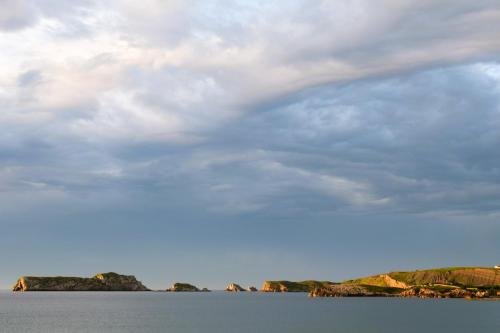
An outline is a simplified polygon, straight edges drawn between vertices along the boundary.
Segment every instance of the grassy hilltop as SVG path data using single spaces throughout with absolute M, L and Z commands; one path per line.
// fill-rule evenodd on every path
M 407 272 L 390 272 L 385 274 L 370 276 L 352 280 L 345 281 L 344 283 L 350 283 L 383 287 L 389 287 L 406 288 L 410 286 L 427 285 L 448 285 L 468 288 L 496 286 L 500 286 L 500 269 L 481 267 L 450 267 L 446 268 L 441 268 L 411 271 Z
M 360 296 L 389 296 L 435 298 L 498 298 L 500 294 L 500 269 L 483 267 L 450 267 L 446 268 L 429 269 L 406 272 L 392 272 L 345 281 L 339 284 L 334 284 L 314 289 L 309 295 L 315 297 L 337 297 Z

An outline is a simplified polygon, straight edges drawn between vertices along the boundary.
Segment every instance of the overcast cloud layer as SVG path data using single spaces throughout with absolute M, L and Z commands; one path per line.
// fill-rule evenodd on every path
M 0 16 L 0 223 L 0 264 L 7 274 L 0 277 L 1 288 L 20 274 L 89 274 L 101 270 L 141 271 L 141 278 L 159 289 L 177 278 L 223 287 L 226 277 L 254 284 L 267 277 L 339 279 L 384 270 L 431 265 L 498 264 L 500 199 L 500 6 L 498 1 L 185 1 L 2 1 Z M 465 250 L 463 241 L 472 237 L 471 249 Z M 156 268 L 157 261 L 170 262 L 168 267 Z

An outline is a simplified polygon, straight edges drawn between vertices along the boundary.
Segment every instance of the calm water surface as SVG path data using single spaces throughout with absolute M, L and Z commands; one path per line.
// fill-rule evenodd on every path
M 157 292 L 141 293 L 60 292 L 22 293 L 0 292 L 0 332 L 52 332 L 180 332 L 234 333 L 301 332 L 307 333 L 322 332 L 349 333 L 432 332 L 500 332 L 500 301 L 435 300 L 429 299 L 365 298 L 310 299 L 304 294 L 272 294 L 250 293 L 231 294 L 222 292 L 202 293 L 161 293 Z

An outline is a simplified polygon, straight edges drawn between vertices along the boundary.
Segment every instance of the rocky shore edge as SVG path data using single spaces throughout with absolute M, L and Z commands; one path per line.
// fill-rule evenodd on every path
M 399 288 L 368 286 L 349 284 L 336 284 L 326 287 L 317 288 L 309 292 L 309 297 L 399 297 L 424 298 L 455 298 L 478 299 L 491 298 L 500 299 L 500 292 L 495 288 L 462 288 L 453 286 L 413 286 L 405 289 Z

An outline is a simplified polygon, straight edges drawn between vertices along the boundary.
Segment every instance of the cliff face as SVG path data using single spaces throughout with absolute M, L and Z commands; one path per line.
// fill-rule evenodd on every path
M 225 291 L 234 292 L 242 292 L 247 291 L 239 285 L 235 283 L 231 283 L 226 287 Z
M 120 275 L 116 273 L 101 273 L 91 278 L 71 277 L 42 277 L 28 276 L 19 278 L 13 288 L 13 291 L 146 291 L 150 290 L 147 288 L 133 276 Z
M 317 288 L 311 291 L 309 294 L 312 297 L 345 297 L 378 296 L 390 296 L 390 294 L 379 290 L 378 291 L 370 290 L 364 286 L 353 284 L 336 284 L 338 285 L 333 285 Z
M 106 290 L 113 291 L 148 291 L 149 289 L 145 287 L 142 283 L 135 278 L 135 276 L 129 275 L 130 276 L 120 275 L 112 272 L 110 273 L 102 273 L 95 276 L 92 278 L 98 280 L 104 285 Z
M 284 292 L 288 291 L 288 289 L 286 285 L 280 281 L 265 281 L 262 286 L 261 291 L 264 292 Z
M 345 283 L 350 283 L 368 285 L 372 286 L 385 287 L 400 288 L 404 289 L 410 287 L 406 283 L 397 280 L 393 278 L 387 274 L 382 274 L 380 275 L 372 276 L 353 280 L 345 281 Z

